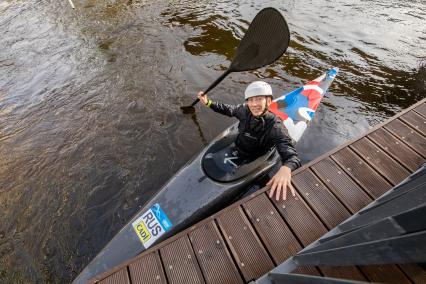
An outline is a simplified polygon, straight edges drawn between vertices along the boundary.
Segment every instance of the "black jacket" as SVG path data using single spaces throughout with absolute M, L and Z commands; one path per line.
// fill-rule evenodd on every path
M 281 119 L 274 114 L 268 111 L 261 117 L 254 117 L 249 109 L 245 104 L 236 106 L 224 104 L 216 102 L 212 102 L 210 108 L 216 112 L 232 117 L 236 117 L 239 121 L 239 135 L 237 136 L 236 145 L 239 151 L 244 155 L 252 157 L 257 157 L 265 153 L 270 149 L 275 146 L 282 160 L 282 165 L 288 166 L 292 171 L 298 168 L 301 164 L 291 140 L 285 133 Z

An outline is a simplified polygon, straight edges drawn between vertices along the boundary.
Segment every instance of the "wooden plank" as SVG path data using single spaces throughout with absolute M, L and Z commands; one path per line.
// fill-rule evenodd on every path
M 160 254 L 162 258 L 164 266 L 169 283 L 205 283 L 190 243 L 187 234 L 170 243 L 160 249 Z
M 129 267 L 130 277 L 133 283 L 167 283 L 160 258 L 158 252 L 159 251 L 155 251 L 145 255 L 142 257 L 135 260 L 134 262 L 130 263 Z
M 267 249 L 276 263 L 280 263 L 297 254 L 302 248 L 298 241 L 293 234 L 281 216 L 264 193 L 254 198 L 243 204 L 243 207 L 247 215 Z M 313 267 L 300 267 L 297 272 L 293 271 L 295 273 L 303 273 L 311 275 L 319 275 L 318 271 Z
M 287 222 L 302 244 L 304 246 L 306 246 L 313 242 L 323 235 L 328 231 L 318 218 L 303 200 L 297 192 L 295 197 L 290 196 L 284 201 L 281 200 L 277 201 L 273 197 L 272 201 L 277 207 L 281 215 Z
M 220 228 L 236 262 L 246 282 L 256 279 L 270 270 L 275 266 L 259 239 L 256 235 L 252 226 L 247 218 L 244 214 L 240 206 L 234 206 L 220 213 L 217 219 Z
M 426 117 L 426 103 L 424 103 L 420 105 L 415 108 L 414 110 L 425 117 Z
M 313 171 L 319 176 L 322 181 L 345 205 L 352 213 L 358 212 L 361 209 L 369 204 L 372 200 L 345 172 L 342 168 L 337 165 L 334 161 L 329 158 L 326 158 L 312 166 Z
M 403 283 L 411 283 L 407 277 L 406 277 L 396 265 L 371 265 L 369 266 L 360 266 L 360 267 L 368 279 L 373 282 L 402 284 Z
M 337 162 L 341 167 L 345 169 L 346 173 L 350 176 L 368 192 L 373 198 L 377 198 L 389 190 L 392 186 L 357 155 L 353 151 L 348 148 L 344 148 L 331 156 L 333 160 Z
M 362 157 L 368 163 L 391 182 L 394 185 L 399 183 L 409 175 L 409 172 L 394 160 L 386 154 L 379 148 L 366 138 L 362 138 L 351 145 L 350 147 Z
M 198 227 L 189 233 L 189 237 L 205 279 L 206 283 L 244 283 L 229 253 L 217 227 L 213 220 Z
M 420 115 L 413 111 L 411 111 L 407 113 L 400 117 L 400 119 L 406 123 L 411 127 L 415 129 L 420 132 L 420 134 L 426 135 L 426 118 Z
M 300 274 L 316 276 L 321 276 L 321 275 L 315 267 L 311 267 L 304 266 L 300 267 L 299 267 L 292 271 L 291 274 Z
M 410 170 L 412 172 L 418 169 L 421 164 L 426 160 L 422 157 L 410 148 L 404 144 L 401 140 L 398 139 L 389 132 L 382 128 L 368 135 L 368 137 L 393 158 Z
M 130 284 L 129 275 L 128 277 L 127 267 L 124 268 L 112 274 L 99 282 L 101 284 L 114 284 L 118 283 L 123 284 Z
M 306 246 L 319 238 L 328 231 L 324 225 L 311 210 L 298 193 L 297 192 L 295 197 L 290 197 L 284 201 L 280 199 L 279 202 L 272 198 L 272 201 L 278 209 L 281 215 L 287 222 L 300 241 L 301 241 L 303 246 Z M 355 267 L 349 267 L 345 268 L 337 267 L 333 269 L 339 270 L 339 272 L 344 279 L 363 279 L 363 277 L 359 270 Z M 319 268 L 325 276 L 331 276 L 331 271 L 329 270 Z
M 341 266 L 337 267 L 325 266 L 321 266 L 320 269 L 324 274 L 327 277 L 335 278 L 352 280 L 361 281 L 366 281 L 366 279 L 357 269 L 355 274 L 354 272 L 356 268 L 357 267 Z
M 395 136 L 402 140 L 414 150 L 425 158 L 426 158 L 426 138 L 419 134 L 400 120 L 396 119 L 385 125 L 385 129 L 389 130 Z
M 419 284 L 423 284 L 426 283 L 426 269 L 416 264 L 400 264 L 399 266 L 402 268 L 405 273 L 409 276 L 413 283 Z
M 339 224 L 344 220 L 350 217 L 347 209 L 340 202 L 323 184 L 309 169 L 294 175 L 292 179 L 294 185 L 299 191 L 299 192 L 304 198 L 318 214 L 329 228 L 333 228 Z
M 243 207 L 261 239 L 274 259 L 275 263 L 280 263 L 295 255 L 300 251 L 302 247 L 280 215 L 266 196 L 265 194 L 261 194 L 245 203 Z

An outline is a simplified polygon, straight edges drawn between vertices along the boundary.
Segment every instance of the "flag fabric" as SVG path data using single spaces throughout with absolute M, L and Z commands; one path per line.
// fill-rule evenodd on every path
M 321 76 L 299 88 L 289 93 L 283 95 L 273 101 L 269 107 L 269 110 L 281 118 L 289 136 L 296 142 L 298 141 L 307 127 L 308 123 L 312 120 L 318 107 L 328 88 L 338 73 L 338 68 L 332 68 Z

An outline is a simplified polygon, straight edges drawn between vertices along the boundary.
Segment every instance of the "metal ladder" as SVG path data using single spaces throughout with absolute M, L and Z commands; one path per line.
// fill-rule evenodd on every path
M 426 263 L 426 164 L 423 164 L 417 171 L 392 189 L 326 234 L 316 241 L 257 280 L 250 283 L 263 284 L 294 283 L 292 284 L 317 283 L 365 283 L 363 282 L 316 276 L 293 274 L 289 274 L 299 266 L 341 266 L 364 265 L 410 263 Z

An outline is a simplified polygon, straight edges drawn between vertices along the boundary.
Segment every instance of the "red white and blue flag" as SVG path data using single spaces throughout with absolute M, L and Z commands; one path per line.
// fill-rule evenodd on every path
M 338 68 L 332 68 L 321 76 L 299 88 L 289 93 L 283 95 L 273 101 L 269 107 L 270 111 L 274 113 L 282 119 L 290 137 L 296 142 L 298 141 L 307 127 L 307 124 L 313 119 L 315 112 L 319 105 L 328 88 L 338 73 Z

